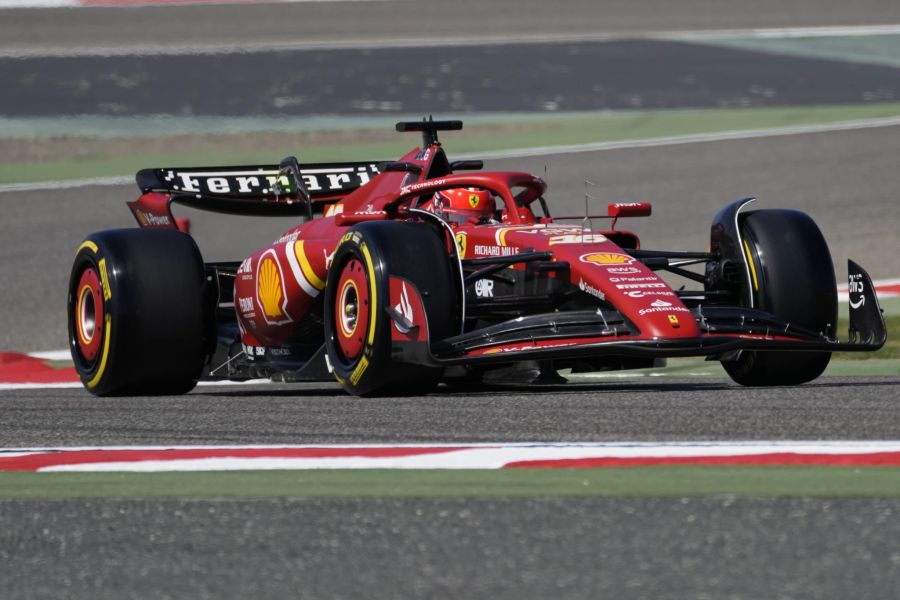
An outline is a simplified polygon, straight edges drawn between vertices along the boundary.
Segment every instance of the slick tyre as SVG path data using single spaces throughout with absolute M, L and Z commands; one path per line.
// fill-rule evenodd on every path
M 123 229 L 94 233 L 78 248 L 71 273 L 68 290 L 68 330 L 70 347 L 76 370 L 87 390 L 97 396 L 178 394 L 189 392 L 196 384 L 207 356 L 206 348 L 210 329 L 205 308 L 205 277 L 203 261 L 197 246 L 189 235 L 177 231 L 163 230 Z
M 390 276 L 402 277 L 413 284 L 419 292 L 423 301 L 431 340 L 442 339 L 454 333 L 456 297 L 450 270 L 451 264 L 445 242 L 430 226 L 420 223 L 390 222 L 369 222 L 357 225 L 346 234 L 336 249 L 327 282 L 324 301 L 326 350 L 336 378 L 348 393 L 360 396 L 391 395 L 416 395 L 430 392 L 438 385 L 444 369 L 422 365 L 402 363 L 393 360 L 391 334 L 392 320 L 387 311 L 390 302 L 388 281 Z
M 827 245 L 819 229 L 810 217 L 798 211 L 780 209 L 755 211 L 747 214 L 741 224 L 741 232 L 750 269 L 750 293 L 755 307 L 773 314 L 795 325 L 834 337 L 837 323 L 837 293 L 833 265 Z M 779 352 L 743 351 L 737 361 L 722 362 L 723 366 L 734 382 L 747 386 L 795 385 L 813 380 L 825 370 L 832 355 L 828 352 Z

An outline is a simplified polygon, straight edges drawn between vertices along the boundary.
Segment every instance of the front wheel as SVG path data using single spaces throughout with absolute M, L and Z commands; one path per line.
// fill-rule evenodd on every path
M 100 232 L 90 235 L 78 249 L 71 273 L 68 291 L 68 320 L 69 344 L 76 370 L 87 390 L 97 396 L 179 394 L 188 392 L 195 386 L 205 362 L 210 329 L 205 308 L 205 271 L 200 253 L 191 236 L 178 231 L 160 230 L 124 229 Z
M 833 265 L 826 241 L 812 219 L 802 212 L 778 209 L 750 212 L 741 222 L 742 249 L 748 261 L 749 287 L 744 293 L 745 303 L 752 299 L 753 307 L 769 312 L 790 323 L 834 338 L 837 321 L 837 293 Z M 800 352 L 742 351 L 736 361 L 723 361 L 722 365 L 735 382 L 747 386 L 796 385 L 810 381 L 822 374 L 830 360 L 830 352 Z
M 414 287 L 421 299 L 427 320 L 429 339 L 438 340 L 452 335 L 456 322 L 456 297 L 451 276 L 451 264 L 445 241 L 428 224 L 386 221 L 359 224 L 343 237 L 335 252 L 325 291 L 325 340 L 329 361 L 336 377 L 347 392 L 356 395 L 416 395 L 430 392 L 438 385 L 444 369 L 420 364 L 401 363 L 394 356 L 391 329 L 394 325 L 389 309 L 402 310 L 403 299 L 391 299 L 390 278 L 400 278 Z

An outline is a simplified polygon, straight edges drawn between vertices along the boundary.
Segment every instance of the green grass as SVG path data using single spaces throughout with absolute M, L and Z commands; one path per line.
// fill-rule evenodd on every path
M 446 133 L 443 139 L 451 155 L 455 155 L 512 149 L 641 139 L 727 131 L 829 123 L 848 120 L 900 116 L 900 103 L 875 103 L 860 105 L 726 109 L 600 112 L 547 115 L 508 115 L 477 119 L 462 134 Z M 419 140 L 413 136 L 396 134 L 385 140 L 344 144 L 324 143 L 309 147 L 267 145 L 263 136 L 258 150 L 230 151 L 225 143 L 203 152 L 178 153 L 177 147 L 164 154 L 142 154 L 139 138 L 135 138 L 133 152 L 114 157 L 58 158 L 40 162 L 7 163 L 0 165 L 0 183 L 14 183 L 130 175 L 143 167 L 162 166 L 218 165 L 276 162 L 286 154 L 299 153 L 304 162 L 324 162 L 342 160 L 393 159 L 408 151 Z M 0 130 L 0 144 L 28 144 L 18 129 L 14 140 Z
M 848 496 L 863 497 L 900 497 L 900 467 L 720 467 L 670 466 L 659 467 L 580 469 L 440 470 L 341 470 L 141 473 L 0 473 L 0 498 L 36 498 L 193 497 L 214 498 L 233 497 L 501 497 L 546 496 L 704 496 L 712 495 L 826 497 Z

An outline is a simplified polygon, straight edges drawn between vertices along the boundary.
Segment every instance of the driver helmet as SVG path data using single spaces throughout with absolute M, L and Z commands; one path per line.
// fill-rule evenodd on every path
M 495 219 L 496 205 L 490 190 L 470 187 L 443 190 L 436 192 L 431 200 L 429 210 L 441 215 L 444 219 L 452 223 L 463 224 L 473 220 L 478 223 Z

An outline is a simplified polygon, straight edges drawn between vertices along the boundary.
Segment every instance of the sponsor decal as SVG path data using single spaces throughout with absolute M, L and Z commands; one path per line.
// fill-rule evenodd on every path
M 475 282 L 475 292 L 477 297 L 490 298 L 494 297 L 494 293 L 493 291 L 494 285 L 494 281 L 487 279 L 480 279 Z
M 244 352 L 246 357 L 252 360 L 257 356 L 265 356 L 265 348 L 260 346 L 255 346 L 244 344 L 242 344 Z
M 673 292 L 660 290 L 651 290 L 647 291 L 643 290 L 635 290 L 631 291 L 625 292 L 625 295 L 632 298 L 643 298 L 649 296 L 654 296 L 673 297 L 677 295 Z
M 353 385 L 358 385 L 361 378 L 369 365 L 369 361 L 367 356 L 363 355 L 360 360 L 353 372 L 351 373 L 350 380 Z
M 636 260 L 632 257 L 624 254 L 607 252 L 598 252 L 581 255 L 580 260 L 583 262 L 602 266 L 611 265 L 622 265 L 633 264 Z
M 335 251 L 328 253 L 324 248 L 322 251 L 323 253 L 325 265 L 326 270 L 329 270 L 333 262 Z
M 474 254 L 482 256 L 508 256 L 517 254 L 520 252 L 520 248 L 516 246 L 500 246 L 474 245 Z
M 656 307 L 671 307 L 672 305 L 671 303 L 661 300 L 658 299 L 651 303 L 651 306 Z
M 849 304 L 851 309 L 858 309 L 865 305 L 864 284 L 862 273 L 851 273 L 848 277 Z M 854 300 L 853 294 L 859 294 L 859 299 Z
M 421 190 L 429 189 L 442 186 L 448 182 L 443 177 L 442 179 L 430 180 L 426 182 L 409 185 L 402 187 L 400 191 L 401 196 Z
M 577 227 L 546 224 L 540 224 L 536 225 L 527 225 L 503 227 L 498 229 L 495 235 L 495 240 L 498 246 L 506 246 L 506 236 L 511 232 L 535 235 L 554 236 L 564 234 L 584 234 L 584 229 Z
M 352 214 L 357 215 L 372 215 L 379 214 L 382 212 L 380 209 L 376 209 L 373 204 L 368 204 L 361 210 L 356 211 Z
M 247 314 L 252 314 L 254 311 L 253 299 L 249 297 L 240 297 L 239 300 L 239 308 L 242 313 Z
M 398 304 L 394 306 L 395 310 L 403 316 L 409 323 L 414 323 L 414 315 L 412 306 L 409 300 L 407 288 L 404 281 L 402 285 L 402 290 Z M 393 320 L 395 328 L 401 333 L 405 334 L 409 332 L 411 328 L 403 326 L 395 320 Z
M 456 243 L 458 256 L 463 259 L 466 256 L 467 242 L 467 237 L 466 233 L 460 232 L 455 235 L 455 239 Z
M 268 250 L 261 258 L 257 266 L 256 280 L 257 284 L 257 300 L 262 308 L 265 321 L 271 325 L 278 325 L 291 322 L 291 318 L 286 311 L 287 300 L 284 285 L 284 279 L 281 267 L 276 258 L 274 250 Z
M 586 282 L 582 278 L 579 281 L 579 286 L 578 286 L 580 290 L 598 298 L 601 300 L 605 300 L 605 296 L 603 292 Z
M 663 283 L 651 283 L 646 283 L 624 284 L 616 284 L 616 288 L 621 289 L 634 289 L 657 288 L 668 288 L 667 284 Z
M 159 216 L 136 209 L 134 211 L 141 227 L 170 227 L 172 224 L 168 216 Z
M 630 274 L 634 274 L 641 273 L 641 269 L 634 267 L 624 267 L 610 266 L 606 268 L 608 273 L 616 275 Z
M 339 245 L 351 240 L 358 243 L 360 239 L 360 234 L 354 230 L 353 232 L 349 232 L 343 235 L 339 242 L 338 246 Z
M 479 204 L 480 198 L 478 194 L 470 194 L 468 200 L 471 208 L 477 208 Z
M 557 235 L 550 238 L 549 245 L 574 244 L 597 244 L 605 242 L 609 240 L 603 234 L 582 233 L 580 234 L 576 233 L 572 234 Z
M 202 194 L 207 193 L 217 195 L 278 195 L 281 191 L 291 187 L 291 180 L 286 176 L 279 177 L 278 169 L 273 167 L 262 167 L 248 170 L 184 170 L 166 169 L 159 172 L 170 190 Z M 301 176 L 310 192 L 331 192 L 338 193 L 355 189 L 369 182 L 372 176 L 378 172 L 375 164 L 356 165 L 301 169 Z
M 642 316 L 647 314 L 663 312 L 690 312 L 687 308 L 682 307 L 668 306 L 656 306 L 642 309 L 638 311 L 638 314 Z
M 516 352 L 539 349 L 556 348 L 576 345 L 575 342 L 547 342 L 549 343 L 535 344 L 528 344 L 517 346 L 497 348 L 491 348 L 484 351 L 483 354 L 492 354 Z
M 246 258 L 241 264 L 238 269 L 237 274 L 248 274 L 252 273 L 252 258 Z
M 98 263 L 100 274 L 104 300 L 108 301 L 111 300 L 112 294 L 107 270 L 107 266 L 105 258 L 101 258 Z
M 672 314 L 668 314 L 668 321 L 673 325 L 678 325 L 679 321 L 677 315 Z
M 283 235 L 276 240 L 275 243 L 282 243 L 291 242 L 295 241 L 301 237 L 301 231 L 294 231 Z
M 658 277 L 654 276 L 645 276 L 643 277 L 612 277 L 607 280 L 613 283 L 624 282 L 634 282 L 649 281 L 656 282 L 660 281 Z

